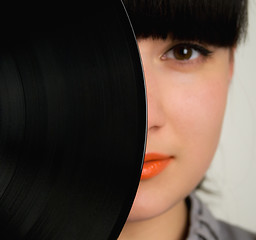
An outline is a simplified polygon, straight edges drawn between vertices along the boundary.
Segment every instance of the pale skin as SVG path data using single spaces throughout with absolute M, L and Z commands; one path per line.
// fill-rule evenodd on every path
M 148 104 L 148 130 L 146 152 L 155 152 L 171 156 L 173 159 L 167 167 L 158 175 L 150 179 L 141 181 L 138 190 L 134 203 L 127 221 L 118 239 L 123 240 L 145 240 L 152 240 L 180 240 L 185 239 L 188 227 L 188 212 L 185 203 L 185 198 L 193 191 L 204 176 L 214 155 L 220 135 L 228 91 L 233 72 L 234 60 L 234 48 L 220 48 L 194 42 L 189 43 L 182 41 L 174 41 L 170 38 L 165 40 L 148 38 L 146 39 L 137 39 L 144 70 Z M 180 47 L 188 59 L 177 59 L 177 44 L 185 44 Z M 197 45 L 212 52 L 211 53 L 201 52 Z M 189 49 L 191 55 L 187 54 Z

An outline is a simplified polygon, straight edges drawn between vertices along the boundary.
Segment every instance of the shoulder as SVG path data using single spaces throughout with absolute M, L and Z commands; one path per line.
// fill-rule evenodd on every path
M 237 226 L 232 225 L 222 221 L 218 220 L 219 230 L 220 235 L 222 238 L 223 239 L 242 240 L 256 240 L 256 234 L 245 230 Z
M 256 233 L 252 233 L 241 228 L 224 222 L 220 220 L 218 220 L 214 217 L 206 206 L 194 193 L 193 193 L 186 199 L 189 211 L 189 217 L 190 225 L 187 240 L 207 239 L 208 240 L 256 240 Z

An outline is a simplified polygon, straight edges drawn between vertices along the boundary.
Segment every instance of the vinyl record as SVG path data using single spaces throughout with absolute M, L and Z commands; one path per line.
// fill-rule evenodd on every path
M 85 7 L 83 16 L 79 16 L 80 22 L 73 24 L 67 21 L 64 14 L 53 21 L 44 21 L 48 15 L 33 18 L 26 22 L 21 20 L 9 25 L 0 41 L 0 177 L 0 239 L 31 240 L 104 240 L 117 238 L 126 220 L 138 187 L 144 154 L 146 130 L 146 102 L 144 80 L 138 51 L 134 35 L 123 5 L 120 1 L 106 1 L 99 6 L 95 4 Z

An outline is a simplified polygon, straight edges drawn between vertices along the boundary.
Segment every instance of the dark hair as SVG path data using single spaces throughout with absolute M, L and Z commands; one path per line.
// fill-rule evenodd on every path
M 217 46 L 229 47 L 235 45 L 246 35 L 247 23 L 247 0 L 122 0 L 125 6 L 132 24 L 137 38 L 145 38 L 149 37 L 165 39 L 169 34 L 174 39 L 183 40 L 198 41 Z

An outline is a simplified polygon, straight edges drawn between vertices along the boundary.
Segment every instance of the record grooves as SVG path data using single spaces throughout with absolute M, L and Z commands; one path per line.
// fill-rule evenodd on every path
M 100 8 L 93 4 L 85 10 L 85 14 L 77 24 L 65 23 L 48 25 L 34 22 L 35 26 L 17 30 L 3 40 L 0 49 L 0 152 L 1 156 L 0 167 L 0 239 L 48 240 L 117 239 L 130 210 L 138 186 L 144 154 L 146 130 L 146 106 L 145 89 L 142 70 L 136 43 L 125 9 L 120 1 L 113 1 Z M 13 36 L 21 34 L 18 40 Z

